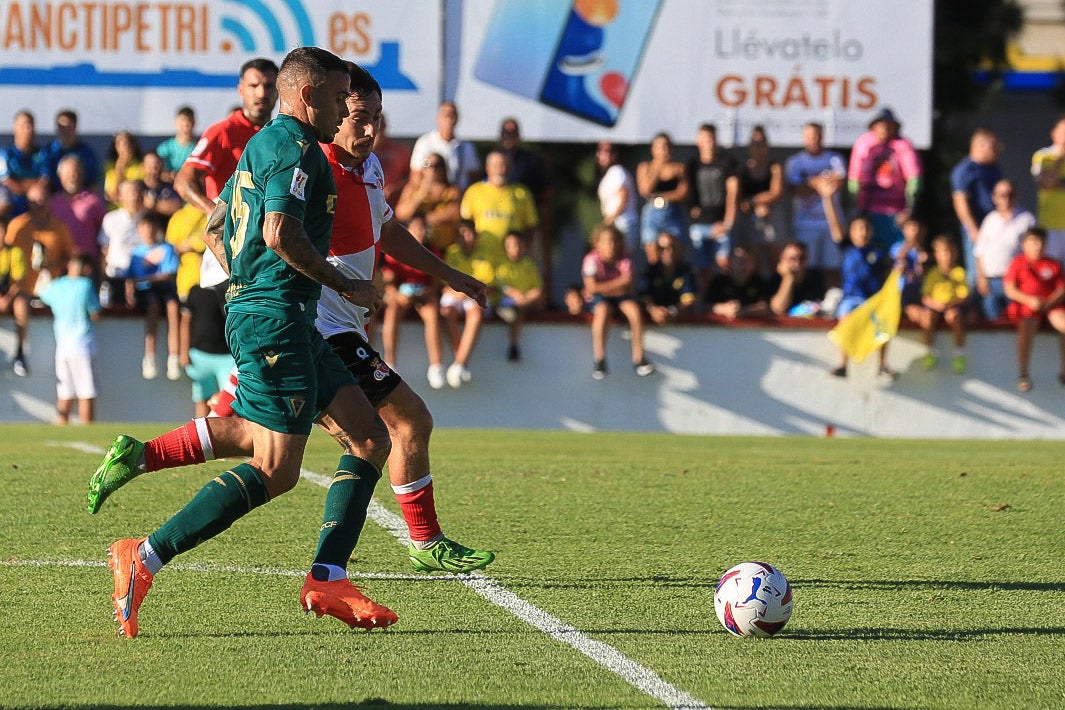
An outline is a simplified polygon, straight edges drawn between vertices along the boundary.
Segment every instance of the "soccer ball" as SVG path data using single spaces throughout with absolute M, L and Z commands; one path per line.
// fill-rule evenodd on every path
M 717 617 L 726 630 L 737 636 L 768 638 L 779 632 L 789 620 L 793 607 L 793 599 L 791 587 L 784 575 L 773 566 L 762 562 L 743 562 L 727 570 L 717 584 L 714 595 L 714 606 Z

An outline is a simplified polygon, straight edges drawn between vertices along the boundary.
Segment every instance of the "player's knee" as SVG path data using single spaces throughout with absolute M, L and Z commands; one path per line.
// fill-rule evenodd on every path
M 391 451 L 392 441 L 388 431 L 382 421 L 364 431 L 354 432 L 342 430 L 334 434 L 334 438 L 338 441 L 346 454 L 354 455 L 369 461 L 379 467 L 383 467 Z
M 300 472 L 299 465 L 262 463 L 257 462 L 253 459 L 249 463 L 259 469 L 266 489 L 271 500 L 293 489 L 299 481 Z
M 363 441 L 363 448 L 366 452 L 363 457 L 375 465 L 379 468 L 383 468 L 391 451 L 392 445 L 391 438 L 386 428 L 382 427 L 378 430 L 376 427 L 373 432 Z
M 431 413 L 424 403 L 420 403 L 420 406 L 415 406 L 405 411 L 403 417 L 389 424 L 393 439 L 398 442 L 423 442 L 426 446 L 432 434 L 434 423 Z

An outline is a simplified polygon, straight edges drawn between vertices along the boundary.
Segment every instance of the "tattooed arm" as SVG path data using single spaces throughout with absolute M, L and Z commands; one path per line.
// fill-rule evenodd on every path
M 372 314 L 381 306 L 381 298 L 371 280 L 349 279 L 317 252 L 299 220 L 280 212 L 267 212 L 263 226 L 263 238 L 267 246 L 273 250 L 292 267 L 309 278 L 335 291 L 352 303 L 367 308 Z
M 229 269 L 226 259 L 222 238 L 226 212 L 229 206 L 224 202 L 218 201 L 209 217 L 203 239 L 206 245 L 216 257 L 219 263 L 228 275 Z

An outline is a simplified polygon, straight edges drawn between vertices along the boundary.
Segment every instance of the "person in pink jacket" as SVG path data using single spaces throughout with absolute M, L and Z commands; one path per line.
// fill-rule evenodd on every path
M 902 240 L 901 226 L 911 214 L 915 198 L 920 188 L 923 174 L 920 158 L 910 141 L 899 135 L 900 123 L 891 109 L 883 108 L 873 118 L 869 125 L 869 130 L 857 139 L 852 149 L 848 172 L 848 186 L 858 212 L 871 218 L 874 229 L 873 245 L 887 251 L 895 243 Z

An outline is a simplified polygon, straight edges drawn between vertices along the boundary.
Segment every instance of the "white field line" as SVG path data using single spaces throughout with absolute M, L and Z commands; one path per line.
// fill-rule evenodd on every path
M 674 709 L 709 710 L 710 706 L 662 679 L 656 673 L 632 660 L 610 645 L 590 638 L 581 631 L 521 598 L 481 572 L 474 572 L 467 575 L 459 575 L 458 580 L 488 601 L 503 609 L 555 639 L 570 646 L 647 695 Z M 371 500 L 367 516 L 392 534 L 405 547 L 409 542 L 406 525 L 402 517 L 381 506 L 376 500 Z M 327 489 L 332 478 L 302 469 L 301 477 Z
M 419 576 L 371 573 L 355 573 L 363 578 L 420 581 L 459 581 L 486 600 L 507 611 L 556 640 L 568 645 L 642 692 L 674 710 L 712 710 L 710 706 L 664 680 L 651 670 L 630 659 L 608 644 L 589 638 L 583 632 L 521 598 L 481 572 L 461 575 L 429 575 Z M 368 509 L 368 517 L 387 531 L 404 547 L 409 543 L 406 524 L 402 518 L 372 499 Z M 303 577 L 304 571 L 201 565 L 183 565 L 179 563 L 170 565 L 172 569 L 199 572 L 243 573 Z M 0 566 L 41 566 L 104 567 L 105 562 L 87 561 L 52 562 L 46 561 L 0 561 Z M 104 453 L 101 449 L 85 442 L 48 442 L 53 445 L 70 447 L 86 453 Z M 300 477 L 327 489 L 332 478 L 303 469 Z

